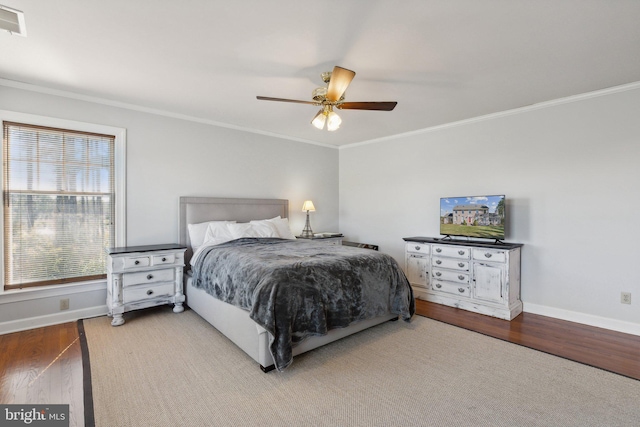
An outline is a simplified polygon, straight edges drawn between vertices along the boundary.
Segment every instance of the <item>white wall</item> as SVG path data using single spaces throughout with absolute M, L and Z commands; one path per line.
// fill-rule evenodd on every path
M 0 85 L 0 109 L 124 128 L 127 132 L 127 245 L 139 245 L 178 242 L 179 196 L 209 196 L 289 199 L 290 203 L 290 219 L 292 231 L 297 234 L 303 229 L 306 216 L 301 210 L 304 199 L 312 199 L 317 210 L 312 215 L 312 228 L 319 231 L 338 230 L 338 149 L 308 144 L 185 120 L 61 96 L 43 93 L 37 88 L 30 90 Z M 105 283 L 81 293 L 59 290 L 51 292 L 29 290 L 0 295 L 0 332 L 21 329 L 43 323 L 67 320 L 74 312 L 102 314 L 107 309 L 96 306 L 96 301 L 106 301 Z M 70 297 L 71 312 L 59 313 L 59 298 Z M 33 316 L 43 316 L 34 321 Z
M 524 243 L 522 255 L 522 296 L 525 311 L 562 318 L 640 335 L 640 281 L 636 267 L 640 261 L 640 229 L 637 218 L 640 211 L 640 85 L 630 85 L 625 88 L 586 95 L 451 125 L 377 142 L 343 147 L 340 151 L 340 229 L 347 239 L 376 244 L 403 264 L 404 236 L 439 236 L 439 197 L 490 194 L 506 194 L 509 219 L 507 241 Z M 619 300 L 621 291 L 632 292 L 632 305 L 622 305 Z

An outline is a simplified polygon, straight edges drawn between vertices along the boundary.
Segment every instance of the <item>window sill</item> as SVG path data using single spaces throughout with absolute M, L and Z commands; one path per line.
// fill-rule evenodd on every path
M 106 290 L 106 279 L 58 285 L 45 286 L 11 290 L 0 290 L 0 305 L 2 304 L 60 296 L 102 290 Z

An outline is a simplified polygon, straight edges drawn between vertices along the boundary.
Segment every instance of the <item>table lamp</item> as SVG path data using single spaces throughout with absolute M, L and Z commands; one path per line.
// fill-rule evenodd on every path
M 305 210 L 307 214 L 306 219 L 306 223 L 304 229 L 302 230 L 301 237 L 306 238 L 312 238 L 313 236 L 313 232 L 310 225 L 309 214 L 310 211 L 315 211 L 315 208 L 312 201 L 308 200 L 304 202 L 302 209 L 303 213 Z

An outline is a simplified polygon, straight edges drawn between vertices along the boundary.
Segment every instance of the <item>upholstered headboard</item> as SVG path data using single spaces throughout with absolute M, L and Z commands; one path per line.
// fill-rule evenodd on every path
M 185 257 L 185 264 L 188 265 L 192 254 L 187 225 L 216 220 L 234 220 L 238 222 L 247 222 L 253 220 L 269 219 L 279 215 L 283 218 L 288 218 L 289 208 L 288 200 L 282 199 L 256 199 L 201 197 L 180 197 L 180 223 L 179 227 L 180 243 L 188 247 Z

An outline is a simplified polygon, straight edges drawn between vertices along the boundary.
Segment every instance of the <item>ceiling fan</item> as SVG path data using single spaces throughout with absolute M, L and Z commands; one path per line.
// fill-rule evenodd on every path
M 344 94 L 347 88 L 355 76 L 355 72 L 338 66 L 335 66 L 332 72 L 325 72 L 321 74 L 322 79 L 327 85 L 313 89 L 312 96 L 313 101 L 307 101 L 258 96 L 257 99 L 261 100 L 309 104 L 322 107 L 311 122 L 316 128 L 322 130 L 326 123 L 328 131 L 334 131 L 338 129 L 342 121 L 340 117 L 333 111 L 334 108 L 341 109 L 390 111 L 394 109 L 398 102 L 344 102 Z

